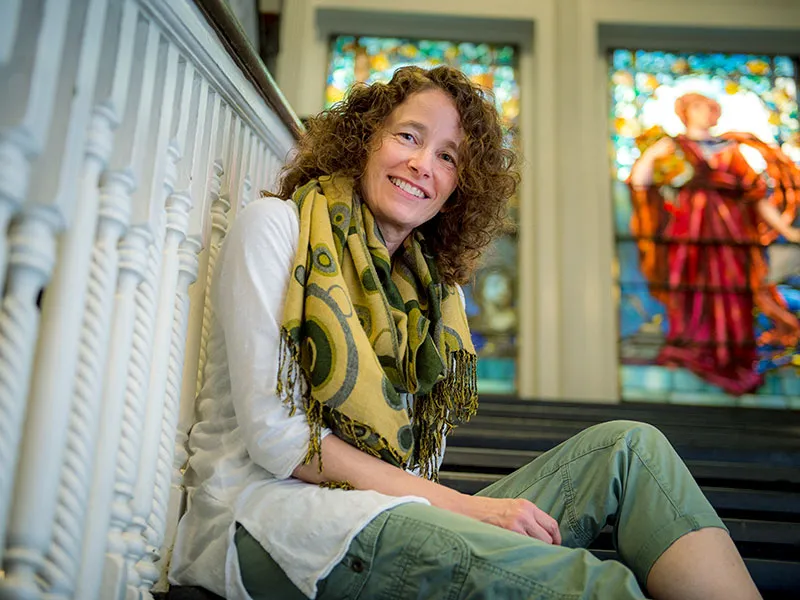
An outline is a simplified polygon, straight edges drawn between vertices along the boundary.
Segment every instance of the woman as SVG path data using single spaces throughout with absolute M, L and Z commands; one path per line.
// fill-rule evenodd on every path
M 755 306 L 775 324 L 759 341 L 763 344 L 790 347 L 796 344 L 800 335 L 800 324 L 772 285 L 767 282 L 768 271 L 758 226 L 764 224 L 790 241 L 800 242 L 800 230 L 789 226 L 766 196 L 766 183 L 749 165 L 740 151 L 738 141 L 746 141 L 743 135 L 732 135 L 730 139 L 711 136 L 710 131 L 720 117 L 720 104 L 705 96 L 691 92 L 676 100 L 675 110 L 686 127 L 686 133 L 673 138 L 665 137 L 648 148 L 634 166 L 631 175 L 632 197 L 634 205 L 632 232 L 638 237 L 643 273 L 649 282 L 652 295 L 665 304 L 669 327 L 664 345 L 657 359 L 658 364 L 682 366 L 733 395 L 752 392 L 763 384 L 763 377 L 756 369 L 757 356 L 753 314 Z M 680 186 L 675 203 L 665 201 L 658 187 L 653 185 L 657 161 L 677 155 L 688 163 L 690 178 Z
M 227 236 L 212 297 L 217 324 L 211 338 L 206 383 L 198 401 L 199 421 L 191 432 L 190 505 L 180 523 L 171 572 L 173 582 L 200 585 L 231 598 L 524 598 L 555 597 L 643 598 L 640 583 L 656 598 L 758 598 L 758 594 L 724 527 L 664 437 L 647 425 L 620 421 L 592 427 L 474 497 L 435 483 L 446 432 L 476 409 L 475 363 L 459 284 L 467 280 L 479 254 L 502 225 L 505 205 L 516 184 L 512 154 L 502 146 L 501 128 L 491 101 L 460 72 L 443 66 L 427 71 L 411 67 L 398 70 L 390 83 L 355 87 L 343 103 L 314 119 L 285 175 L 279 195 L 294 200 L 262 199 L 246 209 Z M 579 547 L 589 545 L 610 517 L 616 521 L 615 540 L 627 567 L 616 561 L 601 562 Z

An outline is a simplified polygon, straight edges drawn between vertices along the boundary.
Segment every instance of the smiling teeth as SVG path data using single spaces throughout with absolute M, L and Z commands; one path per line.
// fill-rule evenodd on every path
M 396 178 L 390 177 L 390 181 L 397 187 L 417 197 L 421 198 L 425 198 L 426 194 L 420 189 L 402 180 Z

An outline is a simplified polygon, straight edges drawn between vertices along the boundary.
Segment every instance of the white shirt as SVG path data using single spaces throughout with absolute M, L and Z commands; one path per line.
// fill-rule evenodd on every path
M 380 512 L 406 502 L 428 502 L 418 497 L 391 497 L 372 491 L 346 491 L 322 488 L 290 477 L 306 456 L 310 429 L 303 410 L 290 414 L 276 395 L 279 332 L 286 290 L 298 242 L 299 220 L 295 203 L 267 197 L 251 203 L 236 219 L 219 254 L 210 297 L 213 315 L 204 384 L 196 403 L 196 420 L 189 437 L 190 462 L 185 478 L 188 498 L 187 509 L 179 523 L 170 569 L 170 582 L 179 585 L 198 585 L 227 598 L 250 598 L 242 584 L 233 536 L 237 521 L 262 545 L 300 591 L 310 598 L 316 597 L 318 580 L 325 578 L 346 553 L 353 538 Z

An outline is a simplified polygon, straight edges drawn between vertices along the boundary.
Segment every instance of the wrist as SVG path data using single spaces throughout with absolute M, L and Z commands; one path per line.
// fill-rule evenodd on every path
M 467 516 L 472 516 L 473 497 L 452 489 L 445 486 L 439 486 L 442 493 L 437 494 L 435 498 L 429 498 L 433 506 Z

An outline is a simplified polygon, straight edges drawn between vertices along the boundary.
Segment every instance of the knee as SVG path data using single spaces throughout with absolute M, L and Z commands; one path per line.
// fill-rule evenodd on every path
M 672 452 L 673 448 L 662 432 L 654 426 L 644 422 L 621 420 L 615 420 L 596 426 L 603 429 L 603 434 L 615 441 L 624 441 L 628 447 L 647 451 L 652 454 L 659 454 L 664 451 Z

